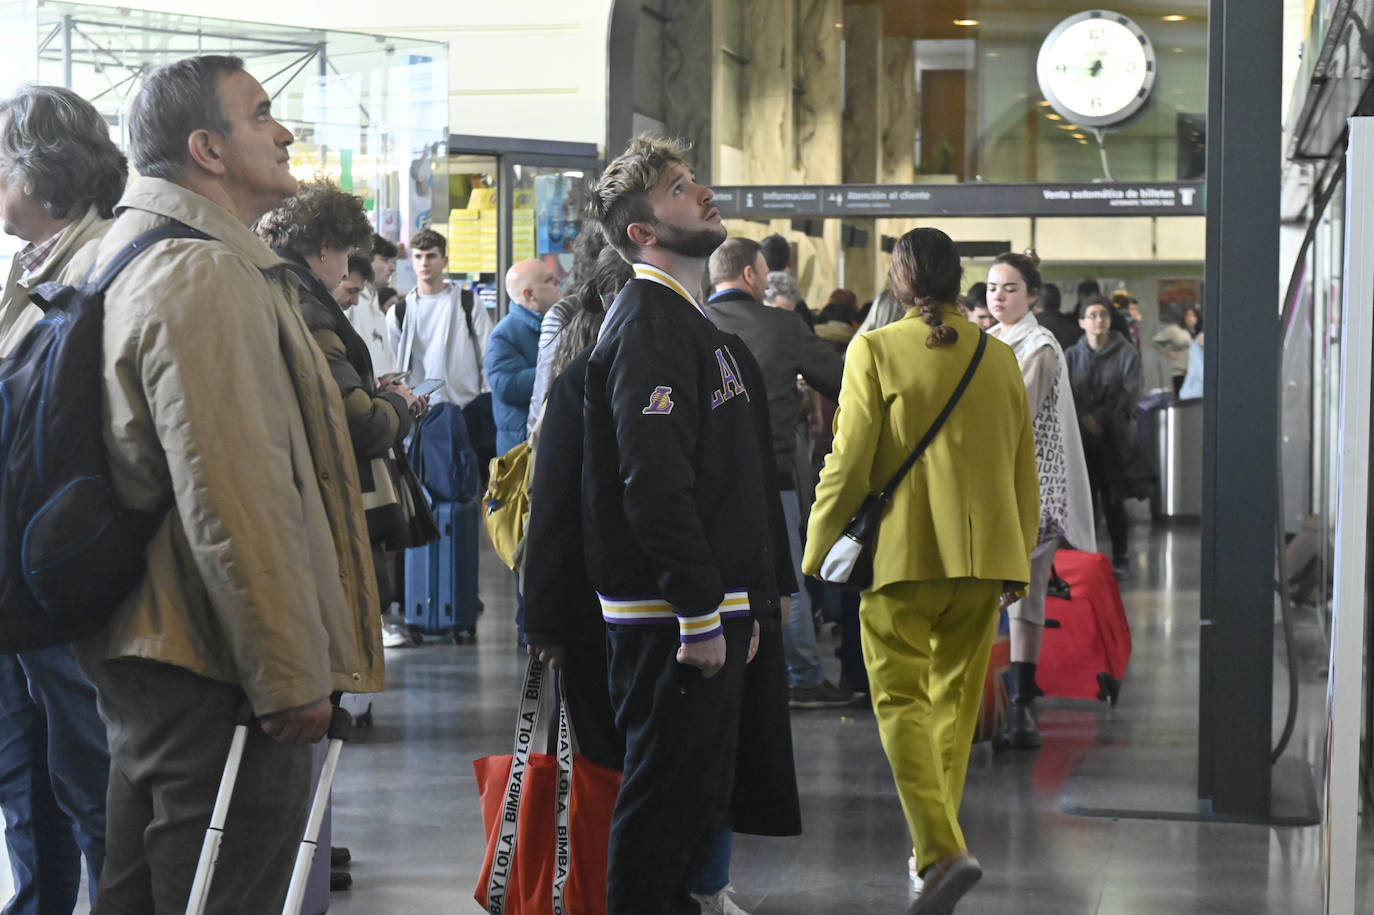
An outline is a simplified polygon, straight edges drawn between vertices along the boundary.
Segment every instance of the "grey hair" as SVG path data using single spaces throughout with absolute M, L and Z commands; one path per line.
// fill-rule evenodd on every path
M 56 86 L 25 84 L 14 95 L 0 101 L 0 171 L 43 205 L 53 219 L 63 219 L 95 206 L 103 217 L 109 218 L 123 191 L 127 176 L 127 160 L 110 138 L 107 123 L 94 106 L 71 90 Z
M 767 276 L 767 287 L 764 295 L 770 303 L 772 299 L 780 295 L 796 304 L 801 302 L 802 296 L 794 278 L 788 273 L 784 271 L 772 271 Z
M 132 104 L 129 117 L 133 164 L 141 175 L 176 181 L 182 178 L 188 153 L 187 139 L 193 131 L 205 129 L 227 137 L 232 126 L 224 112 L 218 89 L 221 78 L 244 70 L 244 61 L 239 57 L 227 55 L 205 55 L 185 59 L 162 66 L 149 75 Z
M 879 328 L 895 322 L 905 316 L 907 309 L 890 289 L 884 289 L 870 308 L 867 316 L 858 329 L 858 333 Z

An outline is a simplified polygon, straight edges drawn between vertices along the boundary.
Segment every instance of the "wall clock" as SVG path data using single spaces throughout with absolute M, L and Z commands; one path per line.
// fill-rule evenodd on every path
M 1142 29 L 1127 16 L 1101 9 L 1084 11 L 1065 18 L 1054 27 L 1042 43 L 1037 60 L 1037 77 L 1042 92 L 1056 112 L 1075 124 L 1098 129 L 1122 124 L 1138 114 L 1148 101 L 1157 76 L 1157 63 L 1154 47 Z

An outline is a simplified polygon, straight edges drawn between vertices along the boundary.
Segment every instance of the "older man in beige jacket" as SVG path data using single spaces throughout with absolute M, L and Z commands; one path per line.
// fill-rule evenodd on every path
M 112 759 L 106 868 L 96 913 L 183 911 L 239 704 L 245 695 L 261 724 L 251 729 L 211 893 L 211 912 L 266 912 L 280 909 L 308 802 L 310 749 L 329 726 L 331 691 L 376 691 L 383 682 L 377 599 L 355 462 L 337 388 L 296 307 L 296 286 L 281 261 L 247 227 L 296 189 L 286 154 L 293 135 L 272 117 L 269 97 L 236 57 L 199 57 L 169 65 L 149 76 L 130 110 L 132 158 L 141 177 L 131 180 L 96 262 L 101 266 L 143 231 L 174 220 L 193 227 L 214 239 L 163 241 L 128 267 L 108 290 L 104 333 L 105 431 L 115 487 L 125 505 L 168 513 L 147 551 L 148 573 L 102 633 L 81 646 L 109 731 Z

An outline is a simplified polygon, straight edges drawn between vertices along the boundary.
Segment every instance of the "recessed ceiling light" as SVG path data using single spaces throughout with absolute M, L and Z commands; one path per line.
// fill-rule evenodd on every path
M 953 20 L 953 24 L 963 27 L 977 27 L 981 22 L 977 19 L 963 18 Z
M 1072 131 L 1078 129 L 1075 125 L 1060 123 L 1062 124 L 1056 124 L 1055 126 L 1060 129 Z
M 1085 135 L 1081 133 L 1074 133 L 1070 135 L 1076 139 L 1086 141 Z
M 1178 22 L 1185 21 L 1189 18 L 1185 15 L 1179 14 L 1171 14 L 1161 17 L 1163 21 L 1170 22 Z
M 836 22 L 835 24 L 835 28 L 840 29 L 844 28 L 843 27 L 843 23 L 841 22 Z
M 1051 103 L 1047 100 L 1042 100 L 1038 102 L 1037 101 L 1037 105 L 1041 107 L 1049 107 Z
M 1050 113 L 1046 115 L 1047 119 L 1058 121 L 1063 120 L 1062 116 L 1056 113 Z
M 1176 54 L 1180 54 L 1184 53 L 1184 49 L 1179 47 L 1172 48 L 1172 52 Z

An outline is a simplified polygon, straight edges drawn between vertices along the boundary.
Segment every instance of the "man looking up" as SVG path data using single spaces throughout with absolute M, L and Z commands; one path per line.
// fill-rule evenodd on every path
M 709 258 L 709 277 L 715 291 L 706 304 L 706 313 L 721 330 L 738 335 L 745 341 L 763 371 L 775 464 L 772 485 L 780 490 L 796 582 L 801 583 L 801 509 L 795 477 L 797 426 L 802 417 L 803 398 L 796 381 L 798 374 L 824 396 L 837 401 L 843 370 L 843 358 L 814 334 L 796 312 L 762 305 L 768 271 L 759 243 L 746 238 L 729 238 Z M 810 599 L 804 587 L 790 598 L 790 609 L 783 626 L 784 651 L 790 679 L 790 702 L 793 708 L 816 708 L 847 705 L 853 698 L 852 690 L 836 686 L 825 679 L 817 647 Z
M 376 233 L 372 237 L 371 271 L 373 276 L 360 291 L 356 305 L 346 310 L 347 317 L 367 345 L 375 374 L 380 376 L 395 372 L 395 353 L 391 346 L 387 328 L 385 303 L 378 301 L 377 288 L 389 286 L 396 271 L 397 245 Z
M 0 804 L 6 823 L 4 840 L 14 878 L 14 895 L 3 909 L 5 915 L 46 915 L 71 912 L 78 898 L 82 854 L 86 857 L 89 894 L 94 902 L 105 853 L 105 799 L 109 764 L 105 728 L 97 712 L 96 696 L 68 644 L 0 656 Z M 50 280 L 79 284 L 86 276 L 126 182 L 126 160 L 109 137 L 107 123 L 90 103 L 63 87 L 31 85 L 0 101 L 0 218 L 5 232 L 27 242 L 14 259 L 0 302 L 0 358 L 8 355 L 44 313 L 28 299 L 29 290 Z
M 774 614 L 776 586 L 768 544 L 765 470 L 750 398 L 764 395 L 748 389 L 726 336 L 711 323 L 689 290 L 697 286 L 707 258 L 726 236 L 710 190 L 696 182 L 679 146 L 660 138 L 640 137 L 604 171 L 592 192 L 592 215 L 635 273 L 610 310 L 586 369 L 583 489 L 584 531 L 589 578 L 599 596 L 608 628 L 610 697 L 626 741 L 623 781 L 613 815 L 609 848 L 608 915 L 696 915 L 701 909 L 689 894 L 689 880 L 705 870 L 731 797 L 743 676 L 756 614 Z
M 377 594 L 356 468 L 339 390 L 299 311 L 293 276 L 248 226 L 296 190 L 287 152 L 293 134 L 273 118 L 269 96 L 235 56 L 203 56 L 168 64 L 148 76 L 128 115 L 134 167 L 141 176 L 130 181 L 97 256 L 97 272 L 144 231 L 176 220 L 211 237 L 157 242 L 123 271 L 107 291 L 103 334 L 104 430 L 116 496 L 132 509 L 166 514 L 146 550 L 147 572 L 102 632 L 80 644 L 83 665 L 96 688 L 111 751 L 106 858 L 96 913 L 183 912 L 242 700 L 255 712 L 220 850 L 210 913 L 280 911 L 309 802 L 312 743 L 325 735 L 331 716 L 331 691 L 376 692 L 383 682 Z

